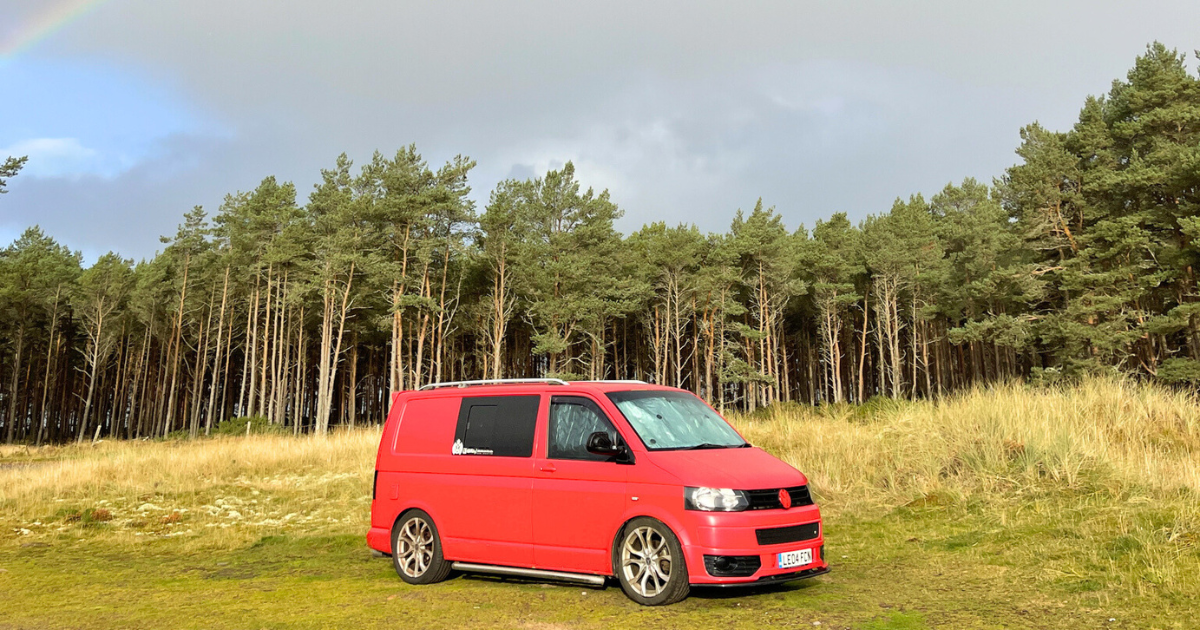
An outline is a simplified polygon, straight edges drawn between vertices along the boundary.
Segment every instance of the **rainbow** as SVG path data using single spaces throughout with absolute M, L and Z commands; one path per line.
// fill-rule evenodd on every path
M 20 26 L 6 38 L 0 41 L 0 61 L 17 56 L 109 0 L 53 0 L 47 2 L 45 7 Z

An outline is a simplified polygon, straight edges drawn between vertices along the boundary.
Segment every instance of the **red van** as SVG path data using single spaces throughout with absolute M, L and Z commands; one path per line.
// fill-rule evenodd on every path
M 452 570 L 578 582 L 601 586 L 614 575 L 630 598 L 643 605 L 669 604 L 686 598 L 691 585 L 720 586 L 765 585 L 827 573 L 820 514 L 802 473 L 749 443 L 700 398 L 684 390 L 628 381 L 568 382 L 549 378 L 437 384 L 395 395 L 378 450 L 368 543 L 377 552 L 391 556 L 397 573 L 406 583 L 427 584 L 446 579 Z

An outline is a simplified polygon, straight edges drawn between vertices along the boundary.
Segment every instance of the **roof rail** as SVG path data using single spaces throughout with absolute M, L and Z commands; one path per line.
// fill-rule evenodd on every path
M 648 384 L 646 381 L 633 379 L 627 379 L 625 380 L 591 380 L 571 381 L 575 383 L 604 383 L 627 384 Z
M 542 384 L 569 385 L 569 383 L 563 380 L 555 378 L 515 378 L 513 379 L 490 379 L 459 381 L 443 382 L 428 384 L 419 388 L 419 391 L 451 387 L 456 387 L 460 388 L 477 385 L 529 384 Z

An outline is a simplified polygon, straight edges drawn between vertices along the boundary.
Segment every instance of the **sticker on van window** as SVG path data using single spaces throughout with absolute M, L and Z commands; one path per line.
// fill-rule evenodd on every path
M 455 441 L 452 447 L 452 455 L 493 455 L 493 449 L 480 449 L 464 447 L 461 439 Z

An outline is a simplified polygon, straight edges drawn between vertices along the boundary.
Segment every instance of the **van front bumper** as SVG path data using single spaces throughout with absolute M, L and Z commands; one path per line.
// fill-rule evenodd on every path
M 692 585 L 697 586 L 720 588 L 755 587 L 762 587 L 819 576 L 831 572 L 828 566 L 808 569 L 786 573 L 766 576 L 748 581 L 711 582 L 692 582 Z
M 824 551 L 824 533 L 818 509 L 814 505 L 790 510 L 769 510 L 733 513 L 688 513 L 694 520 L 694 534 L 684 548 L 690 583 L 695 585 L 738 586 L 764 585 L 818 576 L 829 571 Z M 779 554 L 811 549 L 811 562 L 800 566 L 779 567 Z M 775 543 L 773 535 L 783 528 L 795 529 L 799 539 Z

